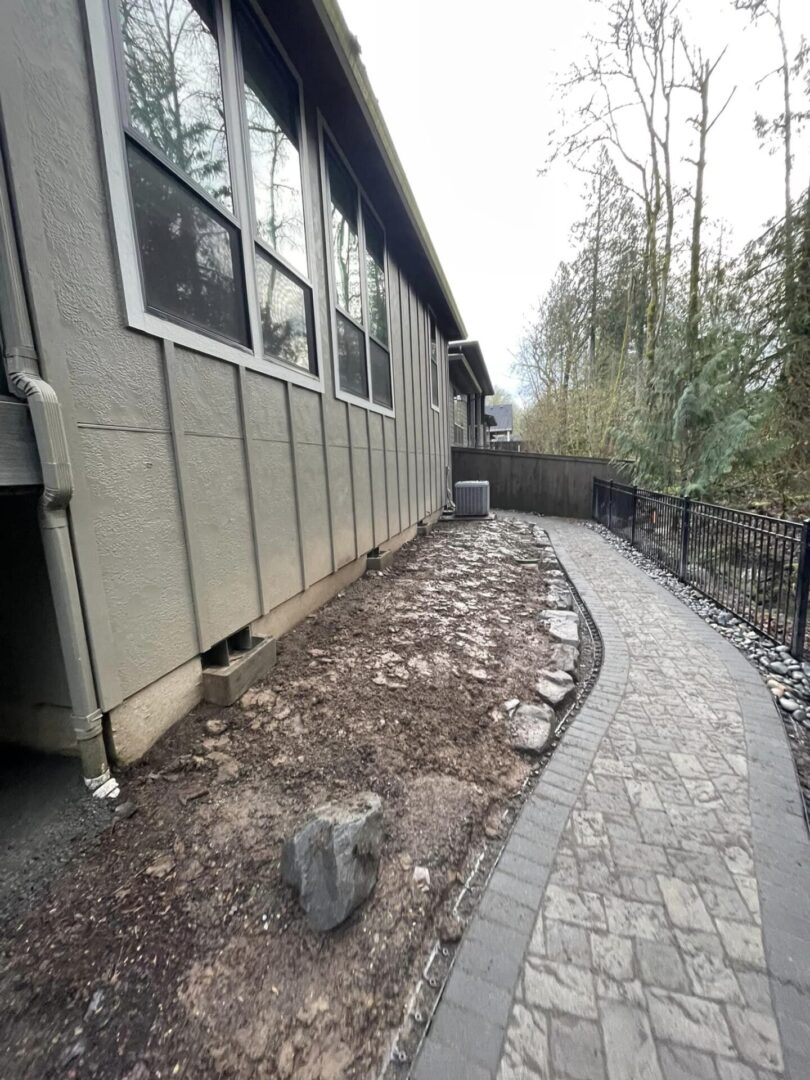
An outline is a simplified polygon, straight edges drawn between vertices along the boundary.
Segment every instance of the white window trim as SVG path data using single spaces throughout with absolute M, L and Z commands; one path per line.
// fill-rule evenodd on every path
M 334 395 L 337 399 L 387 417 L 395 418 L 395 408 L 381 405 L 372 400 L 372 390 L 370 348 L 366 345 L 366 365 L 369 393 L 368 399 L 343 390 L 340 385 L 337 327 L 338 310 L 335 277 L 329 185 L 325 153 L 325 137 L 328 137 L 333 147 L 357 188 L 360 201 L 365 203 L 374 215 L 383 233 L 384 247 L 386 302 L 386 316 L 388 343 L 386 347 L 370 334 L 368 327 L 366 271 L 365 264 L 365 238 L 358 229 L 358 238 L 360 253 L 361 297 L 363 316 L 362 332 L 387 350 L 389 359 L 392 403 L 396 402 L 395 369 L 393 357 L 389 285 L 390 279 L 387 238 L 384 225 L 319 109 L 317 114 L 319 162 L 322 180 L 322 207 L 325 247 L 326 276 L 328 289 Z M 340 308 L 341 313 L 356 326 L 358 322 Z
M 320 335 L 318 278 L 312 271 L 317 248 L 310 194 L 312 189 L 302 82 L 264 17 L 251 1 L 251 8 L 286 63 L 298 86 L 301 141 L 300 150 L 303 204 L 308 273 L 302 276 L 312 291 L 314 347 L 317 375 L 263 355 L 250 219 L 246 216 L 249 178 L 240 105 L 231 0 L 217 1 L 218 41 L 228 133 L 228 151 L 234 197 L 234 215 L 237 219 L 244 266 L 248 324 L 254 349 L 226 342 L 146 310 L 137 240 L 131 204 L 120 85 L 111 20 L 114 14 L 110 0 L 84 0 L 96 93 L 96 102 L 110 209 L 127 325 L 131 328 L 191 350 L 322 393 L 325 388 L 323 369 L 325 356 Z

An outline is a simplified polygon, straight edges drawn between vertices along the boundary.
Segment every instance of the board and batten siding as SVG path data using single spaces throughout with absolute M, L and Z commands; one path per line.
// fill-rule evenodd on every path
M 0 85 L 10 165 L 44 373 L 59 394 L 67 426 L 75 486 L 71 517 L 101 706 L 111 709 L 224 638 L 442 508 L 449 454 L 446 334 L 439 325 L 440 409 L 431 408 L 428 311 L 391 250 L 386 256 L 394 405 L 393 418 L 338 399 L 334 391 L 331 309 L 324 262 L 327 250 L 323 214 L 315 214 L 314 280 L 321 392 L 292 384 L 253 365 L 220 360 L 126 326 L 81 7 L 75 0 L 50 0 L 14 6 L 11 31 L 0 36 Z M 321 207 L 317 110 L 307 98 L 305 112 L 311 201 Z

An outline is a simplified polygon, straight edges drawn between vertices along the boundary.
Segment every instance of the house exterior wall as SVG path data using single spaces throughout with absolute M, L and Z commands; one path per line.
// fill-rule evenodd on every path
M 139 723 L 132 698 L 173 672 L 184 672 L 150 729 L 155 738 L 194 697 L 194 659 L 210 646 L 249 623 L 272 624 L 272 612 L 322 583 L 355 562 L 372 548 L 404 535 L 443 504 L 449 454 L 446 331 L 439 325 L 440 408 L 431 407 L 427 310 L 394 249 L 386 254 L 395 416 L 388 416 L 336 398 L 332 358 L 332 315 L 326 276 L 327 241 L 322 213 L 315 213 L 313 276 L 322 391 L 296 385 L 250 365 L 216 358 L 128 328 L 111 220 L 82 0 L 15 0 L 5 14 L 0 44 L 0 106 L 43 375 L 57 390 L 65 418 L 75 482 L 71 521 L 100 702 L 107 713 L 130 701 L 131 724 Z M 305 86 L 304 134 L 307 141 L 311 205 L 322 207 L 317 114 L 322 105 Z M 146 748 L 124 733 L 120 742 Z

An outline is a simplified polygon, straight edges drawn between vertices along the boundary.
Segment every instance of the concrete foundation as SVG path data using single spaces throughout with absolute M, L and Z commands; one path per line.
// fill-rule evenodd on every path
M 154 743 L 175 723 L 181 719 L 202 700 L 202 669 L 200 657 L 197 656 L 130 697 L 109 713 L 109 736 L 113 758 L 117 764 L 128 764 L 142 757 Z
M 390 550 L 384 550 L 367 556 L 366 569 L 368 571 L 376 570 L 381 571 L 393 564 L 394 552 Z
M 275 664 L 277 652 L 275 639 L 271 637 L 261 638 L 254 638 L 251 650 L 234 654 L 229 664 L 219 667 L 207 667 L 203 669 L 203 695 L 206 701 L 225 706 L 232 704 L 254 683 L 268 674 Z

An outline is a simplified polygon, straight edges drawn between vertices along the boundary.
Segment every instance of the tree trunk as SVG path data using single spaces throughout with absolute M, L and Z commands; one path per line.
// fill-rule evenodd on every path
M 784 267 L 785 271 L 785 302 L 788 320 L 794 297 L 794 248 L 792 192 L 792 126 L 793 122 L 790 83 L 790 64 L 782 19 L 780 2 L 774 17 L 779 37 L 782 59 L 784 123 L 783 131 L 784 139 L 784 195 L 785 211 L 784 215 L 785 229 Z
M 600 264 L 601 232 L 602 223 L 603 169 L 600 164 L 598 183 L 596 225 L 594 243 L 594 251 L 591 282 L 591 302 L 590 307 L 588 352 L 589 362 L 589 374 L 592 381 L 596 376 L 596 328 L 597 318 L 598 284 Z
M 706 164 L 706 147 L 709 111 L 709 86 L 711 70 L 708 61 L 702 66 L 699 84 L 699 90 L 701 101 L 701 110 L 699 124 L 699 151 L 696 166 L 696 178 L 690 254 L 690 269 L 687 326 L 687 345 L 691 375 L 696 370 L 699 336 L 700 302 L 700 275 L 701 235 L 704 194 L 704 176 Z

